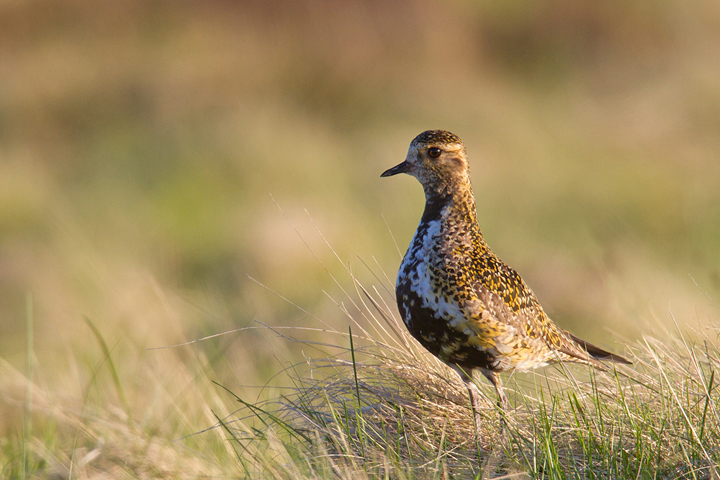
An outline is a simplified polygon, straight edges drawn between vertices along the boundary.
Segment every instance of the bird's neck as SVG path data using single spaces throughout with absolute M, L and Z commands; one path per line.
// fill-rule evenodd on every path
M 425 189 L 426 201 L 424 213 L 421 222 L 429 222 L 435 220 L 442 220 L 451 218 L 455 221 L 459 220 L 471 224 L 477 225 L 477 215 L 475 203 L 471 185 L 469 181 L 456 184 L 439 186 L 430 186 Z

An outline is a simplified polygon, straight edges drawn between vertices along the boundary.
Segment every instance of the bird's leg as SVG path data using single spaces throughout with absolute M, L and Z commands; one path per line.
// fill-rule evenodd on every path
M 503 411 L 509 407 L 509 403 L 503 389 L 502 383 L 500 378 L 497 373 L 486 369 L 482 369 L 482 372 L 487 379 L 491 382 L 495 389 L 497 393 L 498 397 L 498 408 Z
M 497 373 L 490 370 L 483 369 L 482 372 L 487 379 L 492 383 L 496 390 L 498 397 L 497 405 L 500 412 L 501 420 L 501 433 L 506 433 L 505 427 L 507 423 L 506 414 L 509 407 L 509 402 L 504 392 L 501 380 Z
M 481 394 L 478 388 L 470 377 L 468 377 L 463 379 L 468 390 L 471 402 L 472 408 L 476 417 L 476 421 L 480 420 L 479 419 L 479 414 L 481 407 Z
M 463 381 L 468 391 L 471 403 L 471 408 L 473 413 L 477 437 L 478 441 L 482 433 L 481 426 L 481 418 L 480 413 L 482 404 L 481 403 L 481 394 L 478 388 L 473 381 L 471 374 L 459 367 L 455 366 L 454 368 L 458 373 Z

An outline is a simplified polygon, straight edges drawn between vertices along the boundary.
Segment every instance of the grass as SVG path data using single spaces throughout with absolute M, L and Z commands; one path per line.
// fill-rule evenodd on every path
M 32 297 L 29 293 L 26 298 L 26 370 L 25 375 L 27 379 L 26 386 L 25 397 L 24 420 L 22 436 L 22 449 L 21 478 L 24 480 L 27 476 L 28 465 L 27 460 L 28 440 L 32 434 L 32 423 L 31 419 L 32 405 L 32 387 L 34 372 L 33 373 L 34 357 L 34 343 L 33 341 L 34 335 L 32 303 Z
M 250 456 L 242 459 L 251 477 L 267 475 L 294 478 L 524 478 L 570 478 L 717 478 L 720 461 L 720 421 L 715 373 L 720 363 L 718 345 L 709 338 L 718 332 L 712 329 L 693 343 L 681 335 L 669 342 L 646 338 L 624 352 L 635 363 L 631 366 L 617 366 L 607 372 L 588 371 L 574 366 L 551 368 L 512 379 L 513 408 L 507 414 L 507 425 L 503 431 L 492 388 L 484 382 L 477 383 L 488 399 L 482 413 L 482 437 L 475 439 L 473 419 L 465 387 L 454 372 L 419 349 L 387 306 L 387 291 L 376 289 L 369 291 L 356 284 L 364 299 L 361 317 L 352 321 L 363 333 L 354 340 L 351 333 L 333 332 L 337 339 L 332 345 L 302 342 L 334 353 L 309 359 L 310 374 L 299 375 L 293 366 L 285 372 L 295 381 L 295 388 L 278 399 L 244 407 L 231 419 L 222 420 L 231 441 Z M 260 421 L 260 428 L 247 427 Z
M 28 366 L 24 375 L 3 360 L 0 369 L 5 404 L 24 410 L 23 433 L 1 440 L 2 475 L 7 478 L 188 478 L 577 478 L 698 479 L 717 478 L 720 461 L 720 397 L 716 375 L 720 361 L 716 326 L 687 336 L 679 329 L 665 341 L 646 337 L 619 352 L 633 361 L 633 366 L 614 366 L 605 373 L 566 364 L 506 378 L 512 406 L 503 425 L 493 389 L 485 380 L 477 383 L 486 398 L 479 437 L 465 387 L 453 371 L 423 350 L 409 335 L 396 313 L 392 283 L 379 264 L 360 263 L 373 280 L 363 283 L 349 266 L 345 267 L 346 284 L 328 271 L 337 287 L 338 296 L 327 294 L 348 330 L 344 331 L 314 316 L 315 325 L 308 327 L 258 325 L 223 334 L 244 337 L 257 330 L 286 344 L 299 346 L 305 360 L 280 367 L 278 377 L 250 399 L 247 386 L 235 394 L 238 379 L 223 379 L 222 370 L 200 346 L 217 336 L 149 352 L 141 379 L 130 378 L 118 358 L 120 345 L 109 343 L 95 321 L 84 319 L 99 348 L 79 397 L 48 387 L 41 366 L 32 360 L 33 312 L 29 295 L 27 300 Z M 336 261 L 346 265 L 331 248 Z

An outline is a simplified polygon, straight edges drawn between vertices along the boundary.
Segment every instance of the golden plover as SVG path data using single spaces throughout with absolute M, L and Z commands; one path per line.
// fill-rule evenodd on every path
M 412 175 L 422 183 L 426 199 L 423 215 L 399 269 L 396 286 L 396 294 L 399 311 L 410 333 L 429 351 L 458 372 L 468 388 L 474 410 L 479 410 L 479 392 L 471 378 L 473 370 L 479 369 L 495 387 L 501 409 L 508 404 L 497 372 L 532 369 L 555 362 L 576 362 L 603 369 L 599 359 L 629 364 L 626 359 L 601 349 L 556 326 L 545 313 L 535 295 L 514 269 L 505 264 L 493 253 L 485 242 L 478 223 L 465 146 L 456 135 L 444 130 L 429 130 L 418 135 L 411 143 L 405 161 L 383 173 L 382 177 L 405 173 Z

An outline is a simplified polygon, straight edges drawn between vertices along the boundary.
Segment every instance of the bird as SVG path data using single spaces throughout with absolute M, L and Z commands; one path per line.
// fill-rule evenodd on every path
M 396 284 L 396 298 L 400 315 L 412 336 L 430 352 L 457 372 L 467 387 L 476 421 L 482 404 L 480 392 L 472 379 L 473 373 L 479 370 L 495 388 L 501 413 L 508 408 L 508 403 L 498 372 L 524 371 L 558 362 L 581 363 L 605 371 L 602 361 L 632 364 L 628 360 L 585 341 L 559 327 L 548 317 L 535 294 L 515 270 L 499 259 L 488 246 L 479 227 L 466 149 L 461 139 L 453 133 L 443 130 L 427 130 L 416 136 L 410 144 L 405 161 L 381 173 L 382 178 L 404 173 L 413 176 L 421 183 L 425 194 L 425 207 L 419 224 L 399 268 Z

